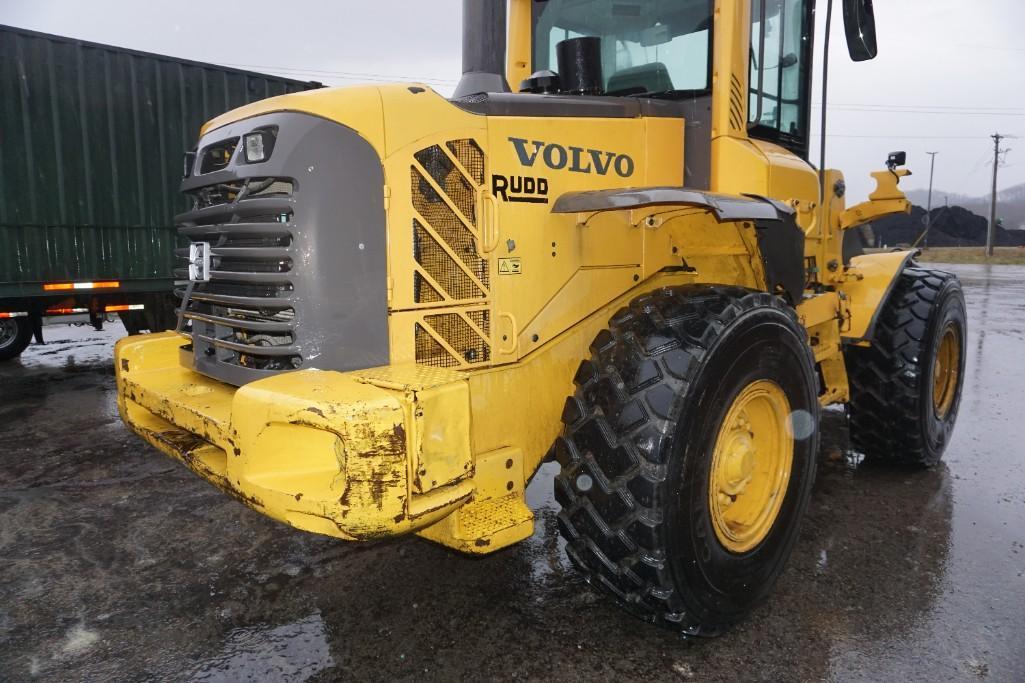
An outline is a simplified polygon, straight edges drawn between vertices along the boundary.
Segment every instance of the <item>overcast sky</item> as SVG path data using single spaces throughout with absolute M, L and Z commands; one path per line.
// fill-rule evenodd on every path
M 1021 137 L 1005 141 L 1010 150 L 1000 171 L 1000 188 L 1025 182 L 1025 42 L 1020 38 L 1025 21 L 1025 2 L 1017 0 L 875 0 L 881 55 L 872 62 L 854 64 L 847 57 L 838 0 L 831 48 L 827 165 L 845 171 L 852 201 L 862 199 L 873 186 L 866 174 L 880 168 L 889 150 L 905 149 L 915 175 L 905 181 L 906 190 L 928 186 L 929 151 L 937 151 L 935 188 L 974 196 L 989 192 L 994 132 Z M 0 23 L 103 43 L 341 85 L 410 79 L 423 81 L 448 94 L 460 74 L 460 0 L 291 1 L 251 0 L 239 4 L 194 0 L 0 0 Z M 820 64 L 825 0 L 820 0 L 815 60 Z M 815 135 L 813 161 L 818 162 L 818 139 Z M 817 76 L 814 100 L 819 101 Z

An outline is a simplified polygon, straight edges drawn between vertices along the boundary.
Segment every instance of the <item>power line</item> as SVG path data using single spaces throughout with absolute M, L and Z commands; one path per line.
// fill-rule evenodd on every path
M 987 150 L 977 161 L 972 168 L 968 173 L 968 177 L 972 177 L 976 173 L 983 168 L 989 166 L 989 153 Z
M 458 83 L 457 79 L 443 79 L 394 74 L 386 74 L 367 72 L 352 72 L 317 69 L 310 69 L 269 65 L 238 64 L 224 63 L 224 65 L 238 68 L 253 69 L 314 75 L 333 76 L 348 79 L 357 79 L 375 81 L 393 82 L 399 80 L 433 83 L 448 85 Z
M 838 111 L 845 112 L 891 114 L 939 115 L 948 116 L 990 116 L 1013 117 L 1025 116 L 1025 111 L 1017 112 L 964 111 L 946 111 L 920 110 L 892 110 L 861 108 L 855 108 L 835 107 L 829 104 L 828 108 Z
M 921 104 L 914 104 L 910 105 L 889 103 L 880 103 L 831 103 L 827 106 L 850 107 L 879 108 L 914 109 L 945 110 L 976 110 L 999 111 L 1025 111 L 1025 107 L 1006 107 L 947 105 Z M 821 102 L 814 102 L 813 106 L 820 106 Z
M 886 108 L 867 105 L 858 105 L 828 104 L 827 108 L 832 110 L 871 113 L 896 114 L 928 114 L 962 116 L 977 116 L 981 115 L 998 116 L 1025 116 L 1025 108 L 1005 109 L 995 109 L 983 108 L 950 110 L 926 107 L 890 107 Z M 815 103 L 812 108 L 818 108 L 822 105 Z
M 873 135 L 851 134 L 831 134 L 826 137 L 835 138 L 853 138 L 876 139 L 911 139 L 934 140 L 971 140 L 976 141 L 984 139 L 988 136 L 983 135 L 973 136 L 932 136 L 910 135 Z M 813 132 L 812 137 L 816 136 Z
M 1016 48 L 1004 46 L 982 45 L 961 45 L 958 47 L 963 47 L 969 49 L 982 49 L 1002 51 L 1021 52 L 1025 52 L 1025 49 L 1021 48 Z

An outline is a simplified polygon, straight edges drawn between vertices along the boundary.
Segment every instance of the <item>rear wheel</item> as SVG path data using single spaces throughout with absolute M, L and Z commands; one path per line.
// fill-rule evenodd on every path
M 19 356 L 30 343 L 32 335 L 31 325 L 27 317 L 0 318 L 0 361 L 10 360 Z
M 845 351 L 851 394 L 848 410 L 852 445 L 869 459 L 918 466 L 932 466 L 940 461 L 955 424 L 964 376 L 966 317 L 963 293 L 957 278 L 952 274 L 911 266 L 903 271 L 880 313 L 871 347 L 848 347 Z
M 567 400 L 562 417 L 566 427 L 554 450 L 562 468 L 556 480 L 560 530 L 567 540 L 567 553 L 589 582 L 646 620 L 692 635 L 716 635 L 748 613 L 768 592 L 788 558 L 812 488 L 818 439 L 816 374 L 804 331 L 778 297 L 731 287 L 693 286 L 665 289 L 639 298 L 617 313 L 591 346 L 592 358 L 582 363 L 575 378 L 578 390 Z

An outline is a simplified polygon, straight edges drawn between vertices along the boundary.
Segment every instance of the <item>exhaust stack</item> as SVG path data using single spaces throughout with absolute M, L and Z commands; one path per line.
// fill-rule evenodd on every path
M 454 99 L 485 92 L 511 92 L 505 76 L 506 30 L 506 0 L 463 0 L 462 77 L 453 94 Z

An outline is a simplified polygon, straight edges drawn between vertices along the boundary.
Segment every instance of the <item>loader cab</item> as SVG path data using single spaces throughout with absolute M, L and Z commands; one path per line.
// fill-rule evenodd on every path
M 815 0 L 750 0 L 750 41 L 745 50 L 745 32 L 714 31 L 715 0 L 535 0 L 532 4 L 533 65 L 536 74 L 557 74 L 562 92 L 570 92 L 578 70 L 590 68 L 574 53 L 569 60 L 559 53 L 582 39 L 598 38 L 597 64 L 590 67 L 601 76 L 601 89 L 587 94 L 615 97 L 646 98 L 684 102 L 713 96 L 713 65 L 716 48 L 728 52 L 744 51 L 749 55 L 747 121 L 738 111 L 731 112 L 737 128 L 746 127 L 749 137 L 776 143 L 807 160 Z M 542 92 L 534 78 L 520 82 L 520 92 Z
M 808 163 L 816 0 L 508 0 L 466 0 L 464 12 L 473 14 L 464 37 L 464 79 L 457 91 L 456 100 L 481 92 L 498 93 L 492 99 L 504 114 L 571 116 L 573 111 L 615 111 L 615 100 L 639 102 L 641 114 L 673 107 L 686 122 L 686 185 L 704 188 L 715 187 L 712 159 L 716 138 L 769 142 Z M 855 61 L 873 58 L 876 52 L 872 0 L 841 0 L 849 52 Z M 548 102 L 509 104 L 517 94 L 548 96 Z

